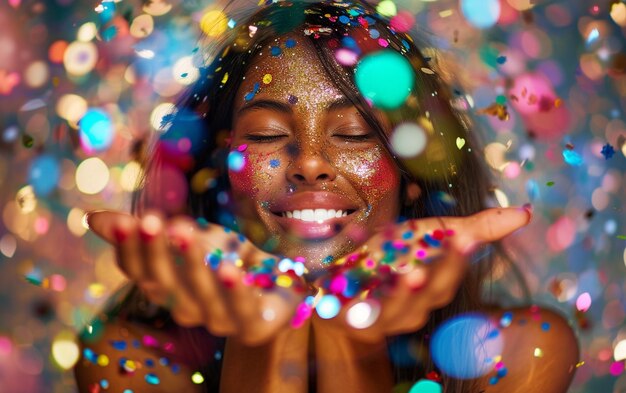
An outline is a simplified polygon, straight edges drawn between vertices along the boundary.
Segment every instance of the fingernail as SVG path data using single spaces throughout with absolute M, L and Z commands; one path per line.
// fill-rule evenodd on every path
M 149 242 L 153 240 L 162 228 L 162 223 L 159 217 L 152 215 L 147 215 L 142 218 L 139 230 L 139 234 L 142 241 Z
M 533 208 L 532 204 L 528 203 L 527 203 L 522 206 L 524 210 L 528 213 L 529 217 L 529 222 L 532 218 L 533 214 Z
M 129 234 L 127 230 L 124 229 L 117 226 L 116 225 L 113 229 L 113 235 L 117 243 L 122 243 L 127 239 Z
M 229 277 L 221 277 L 221 281 L 224 287 L 228 289 L 232 289 L 235 285 L 235 280 Z
M 425 270 L 419 267 L 416 268 L 416 269 L 407 274 L 406 279 L 407 286 L 414 292 L 418 291 L 425 285 L 427 277 Z
M 170 241 L 172 245 L 173 245 L 182 252 L 186 252 L 189 248 L 190 240 L 183 237 L 178 234 L 174 234 L 170 236 Z

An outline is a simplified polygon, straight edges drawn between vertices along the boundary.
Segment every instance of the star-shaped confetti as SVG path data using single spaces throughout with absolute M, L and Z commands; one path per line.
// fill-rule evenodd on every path
M 602 147 L 601 153 L 605 158 L 605 160 L 607 160 L 611 158 L 615 153 L 613 146 L 607 143 L 607 144 Z

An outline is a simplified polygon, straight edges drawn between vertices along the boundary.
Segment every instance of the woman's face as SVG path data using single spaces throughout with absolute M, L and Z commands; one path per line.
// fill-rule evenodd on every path
M 243 233 L 257 244 L 276 254 L 306 258 L 308 269 L 315 270 L 349 252 L 387 223 L 394 222 L 399 213 L 400 175 L 396 164 L 375 132 L 323 71 L 314 49 L 308 40 L 294 34 L 276 40 L 254 59 L 237 93 L 234 106 L 231 150 L 239 150 L 246 161 L 240 170 L 229 169 L 236 218 Z

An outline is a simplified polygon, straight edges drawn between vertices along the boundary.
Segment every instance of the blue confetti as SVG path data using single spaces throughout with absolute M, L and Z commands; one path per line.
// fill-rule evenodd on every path
M 271 56 L 279 56 L 282 52 L 282 50 L 277 46 L 273 46 L 270 48 L 270 52 Z
M 97 355 L 94 352 L 94 351 L 88 348 L 85 348 L 83 351 L 83 357 L 93 363 L 96 363 L 97 359 Z
M 583 160 L 579 153 L 576 152 L 572 150 L 568 149 L 564 150 L 562 154 L 566 163 L 572 166 L 578 166 L 582 165 L 583 161 Z
M 114 340 L 110 341 L 110 343 L 113 348 L 117 350 L 122 350 L 120 351 L 126 350 L 127 346 L 127 345 L 126 341 L 121 340 L 117 341 L 118 340 Z
M 237 151 L 233 151 L 229 153 L 228 158 L 228 165 L 229 169 L 235 172 L 239 172 L 240 171 L 244 168 L 245 164 L 245 159 L 242 153 L 241 153 Z
M 325 319 L 330 319 L 335 317 L 339 312 L 341 307 L 341 303 L 337 297 L 333 295 L 323 295 L 315 307 L 316 311 L 320 318 Z
M 148 384 L 153 385 L 158 385 L 160 382 L 160 380 L 157 375 L 156 375 L 152 373 L 149 373 L 145 375 L 145 379 Z
M 61 172 L 58 161 L 50 155 L 44 154 L 33 160 L 29 169 L 29 183 L 32 185 L 34 193 L 38 196 L 46 196 L 52 192 L 55 189 L 60 178 Z
M 280 166 L 280 160 L 276 159 L 271 159 L 270 162 L 270 167 L 272 168 L 276 168 Z
M 286 40 L 285 45 L 286 48 L 292 48 L 296 46 L 297 42 L 295 39 L 291 38 L 290 38 Z
M 607 143 L 607 144 L 602 147 L 601 153 L 605 158 L 605 160 L 612 158 L 615 153 L 613 146 Z

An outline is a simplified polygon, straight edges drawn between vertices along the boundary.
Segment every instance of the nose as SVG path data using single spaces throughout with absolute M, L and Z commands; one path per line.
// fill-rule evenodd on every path
M 336 171 L 327 158 L 323 156 L 321 151 L 310 149 L 293 149 L 296 150 L 292 161 L 287 170 L 287 180 L 292 183 L 297 184 L 304 184 L 313 185 L 319 182 L 333 181 L 336 177 Z

